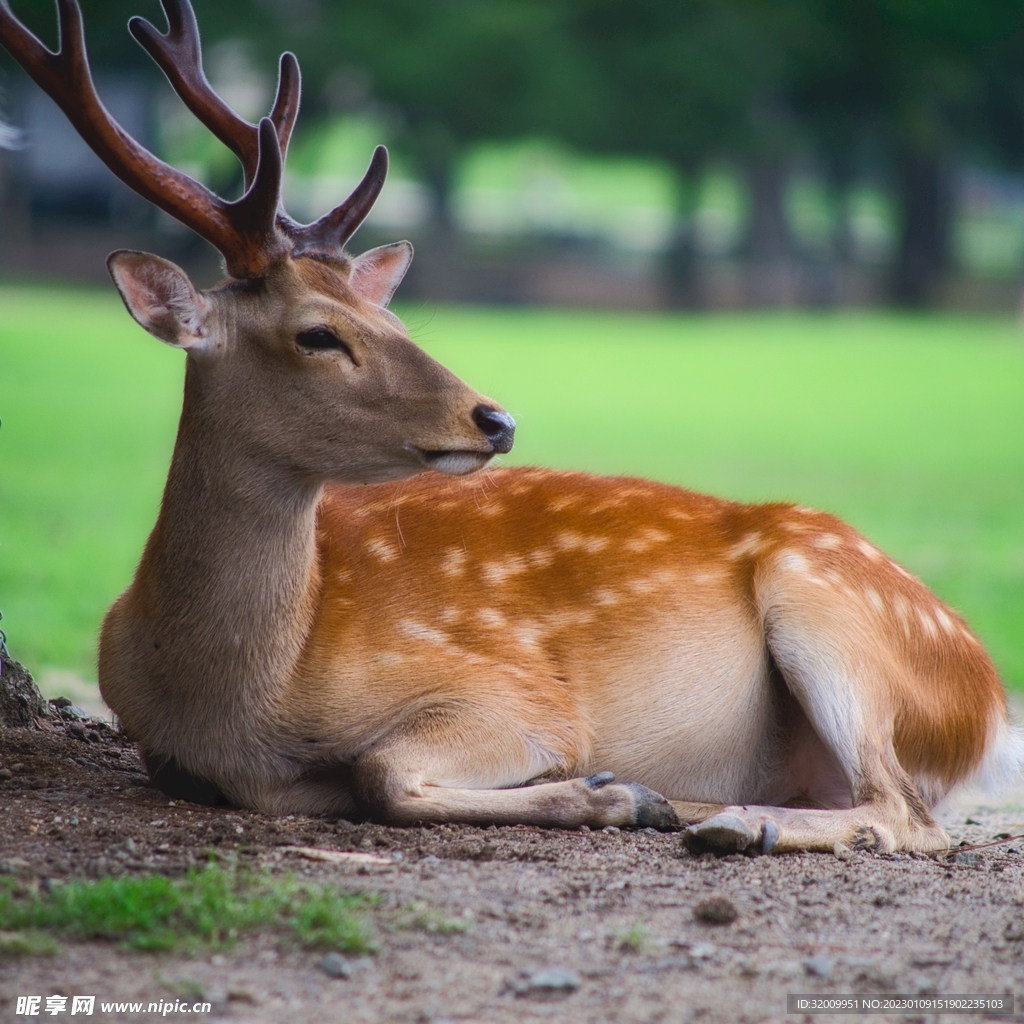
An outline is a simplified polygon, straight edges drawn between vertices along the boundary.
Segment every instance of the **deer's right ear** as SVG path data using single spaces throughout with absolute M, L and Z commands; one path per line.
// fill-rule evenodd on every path
M 107 265 L 116 286 L 129 312 L 139 325 L 164 342 L 193 352 L 207 349 L 209 341 L 206 323 L 210 302 L 196 290 L 183 270 L 171 262 L 150 254 L 128 250 L 118 250 L 109 255 Z

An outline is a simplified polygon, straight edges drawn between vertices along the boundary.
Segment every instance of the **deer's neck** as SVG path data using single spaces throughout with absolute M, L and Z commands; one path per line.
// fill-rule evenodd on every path
M 194 368 L 189 365 L 181 423 L 158 521 L 151 535 L 128 601 L 134 654 L 145 665 L 145 685 L 165 708 L 170 703 L 179 722 L 199 716 L 212 722 L 228 712 L 233 720 L 267 719 L 299 656 L 311 625 L 319 581 L 315 537 L 316 509 L 323 488 L 282 467 L 268 465 L 261 452 L 225 431 L 221 409 L 213 417 Z

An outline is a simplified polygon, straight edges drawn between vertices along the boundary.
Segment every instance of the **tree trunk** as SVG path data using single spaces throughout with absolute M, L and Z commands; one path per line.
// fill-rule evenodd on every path
M 759 160 L 748 167 L 747 177 L 751 206 L 747 237 L 746 253 L 749 261 L 749 293 L 751 304 L 758 306 L 792 305 L 794 301 L 793 289 L 794 277 L 790 235 L 785 213 L 786 167 L 780 158 L 771 157 Z
M 668 245 L 662 254 L 660 267 L 662 300 L 668 309 L 696 309 L 702 306 L 697 269 L 697 258 L 694 242 L 694 221 L 696 209 L 693 187 L 697 179 L 696 169 L 693 165 L 683 163 L 675 165 L 675 171 L 679 181 L 679 196 L 676 226 Z
M 421 238 L 417 240 L 418 256 L 410 276 L 411 291 L 423 298 L 438 301 L 456 301 L 463 298 L 461 236 L 454 218 L 453 205 L 454 173 L 460 153 L 457 143 L 443 127 L 428 124 L 419 126 L 408 135 L 408 142 L 423 180 L 431 191 L 434 204 L 431 218 Z
M 946 163 L 937 153 L 906 152 L 901 155 L 899 170 L 899 187 L 903 218 L 897 262 L 893 269 L 892 296 L 896 304 L 912 307 L 932 306 L 937 300 L 948 263 L 953 209 L 953 194 L 951 178 Z

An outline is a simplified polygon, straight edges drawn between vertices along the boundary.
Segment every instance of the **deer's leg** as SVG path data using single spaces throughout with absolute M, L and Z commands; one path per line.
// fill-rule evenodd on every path
M 638 784 L 615 781 L 611 773 L 525 785 L 538 775 L 570 772 L 574 761 L 570 752 L 551 749 L 525 731 L 515 716 L 464 708 L 424 713 L 392 732 L 359 758 L 354 767 L 355 793 L 363 809 L 377 819 L 391 823 L 454 822 L 473 824 L 525 824 L 565 828 L 617 826 L 676 828 L 680 823 L 671 805 L 659 794 Z
M 878 637 L 866 636 L 850 618 L 849 610 L 829 607 L 817 593 L 817 601 L 792 602 L 768 618 L 766 632 L 768 648 L 794 703 L 791 743 L 787 753 L 793 790 L 781 799 L 811 803 L 812 807 L 752 805 L 729 807 L 690 828 L 690 845 L 726 850 L 749 849 L 762 851 L 831 850 L 837 844 L 886 852 L 897 850 L 931 852 L 948 848 L 948 837 L 935 821 L 912 780 L 894 754 L 892 713 L 885 694 L 902 668 Z
M 702 822 L 726 809 L 726 805 L 684 801 L 670 799 L 669 802 L 681 823 L 694 824 Z

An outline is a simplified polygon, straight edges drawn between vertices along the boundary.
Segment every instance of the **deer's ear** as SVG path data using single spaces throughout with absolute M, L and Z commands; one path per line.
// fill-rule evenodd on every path
M 210 303 L 194 287 L 183 270 L 174 264 L 157 256 L 129 250 L 117 250 L 108 257 L 107 265 L 116 286 L 129 312 L 139 325 L 164 342 L 191 351 L 203 351 L 209 343 L 206 321 Z
M 386 307 L 405 275 L 413 258 L 413 245 L 407 241 L 400 241 L 364 252 L 353 260 L 349 283 L 356 292 L 373 303 Z

